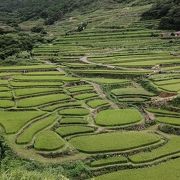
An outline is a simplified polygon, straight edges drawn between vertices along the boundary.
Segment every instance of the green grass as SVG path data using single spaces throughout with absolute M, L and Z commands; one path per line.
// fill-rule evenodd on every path
M 156 143 L 160 140 L 160 137 L 154 134 L 142 132 L 136 132 L 130 131 L 132 132 L 118 132 L 106 133 L 94 135 L 89 135 L 72 138 L 69 142 L 77 149 L 83 152 L 90 153 L 100 153 L 104 152 L 123 151 L 128 150 L 149 145 Z
M 0 72 L 9 71 L 7 72 L 12 71 L 19 71 L 23 72 L 29 70 L 27 71 L 42 70 L 50 69 L 51 70 L 56 68 L 56 66 L 52 65 L 33 65 L 29 66 L 8 66 L 0 67 Z
M 0 111 L 0 123 L 4 128 L 7 134 L 8 133 L 15 133 L 22 128 L 25 124 L 29 122 L 33 119 L 38 117 L 44 114 L 44 112 L 42 111 Z
M 155 113 L 155 114 L 163 116 L 163 115 L 166 116 L 180 116 L 180 113 L 166 110 L 164 109 L 159 109 L 151 108 L 146 109 L 150 112 Z
M 8 85 L 8 80 L 1 80 L 0 78 L 0 85 Z M 0 75 L 1 77 L 1 73 Z
M 106 100 L 98 99 L 94 99 L 96 100 L 91 100 L 87 102 L 87 105 L 91 107 L 91 108 L 95 108 L 100 107 L 106 105 L 108 105 L 108 102 Z
M 169 124 L 173 125 L 180 126 L 180 117 L 175 118 L 177 117 L 162 117 L 158 116 L 157 118 L 156 116 L 156 120 L 161 123 Z
M 44 151 L 51 151 L 56 150 L 61 148 L 65 145 L 65 141 L 56 133 L 54 131 L 46 130 L 47 131 L 40 132 L 40 133 L 36 135 L 34 144 L 34 148 L 37 150 Z
M 101 176 L 94 178 L 96 180 L 135 180 L 139 180 L 143 179 L 148 180 L 170 180 L 168 179 L 174 180 L 178 180 L 180 177 L 180 158 L 177 159 L 173 160 L 172 160 L 168 162 L 160 164 L 155 166 L 138 169 L 133 169 L 123 170 L 111 173 L 105 174 Z
M 106 110 L 102 111 L 97 115 L 95 120 L 96 124 L 104 126 L 114 126 L 126 125 L 135 123 L 140 122 L 143 118 L 139 111 L 135 109 L 120 109 L 116 110 Z
M 0 92 L 0 98 L 12 98 L 12 92 L 11 91 L 8 91 L 4 92 Z
M 30 107 L 39 106 L 45 104 L 54 102 L 59 101 L 68 100 L 70 97 L 68 95 L 64 94 L 54 94 L 50 95 L 45 95 L 36 97 L 32 97 L 19 100 L 18 103 L 18 107 Z
M 14 106 L 15 104 L 13 101 L 9 100 L 0 100 L 0 108 L 9 108 Z
M 84 118 L 80 117 L 66 117 L 62 118 L 62 119 L 60 123 L 63 124 L 87 124 L 88 123 Z
M 62 137 L 76 134 L 83 133 L 89 133 L 94 131 L 94 128 L 86 126 L 76 125 L 73 125 L 69 126 L 62 126 L 57 129 L 56 128 L 56 132 L 62 136 Z
M 178 136 L 174 136 L 172 137 L 171 137 L 167 144 L 164 145 L 156 149 L 154 149 L 148 152 L 144 152 L 136 154 L 132 156 L 130 156 L 131 161 L 133 161 L 135 163 L 139 163 L 152 161 L 162 157 L 167 157 L 165 156 L 171 155 L 177 153 L 179 153 L 180 151 L 180 138 Z
M 74 116 L 82 116 L 90 114 L 88 113 L 90 112 L 86 109 L 82 108 L 71 108 L 67 109 L 61 110 L 60 109 L 59 114 L 63 115 Z
M 10 85 L 14 87 L 19 87 L 17 88 L 22 87 L 27 88 L 32 87 L 30 88 L 39 87 L 44 87 L 42 88 L 46 87 L 44 88 L 51 87 L 59 87 L 63 85 L 63 82 L 57 81 L 59 82 L 16 82 L 12 81 L 11 80 Z
M 70 102 L 72 101 L 64 103 L 59 103 L 49 106 L 48 106 L 41 108 L 42 110 L 49 111 L 53 111 L 60 108 L 69 107 L 77 107 L 81 106 L 81 103 L 76 101 L 77 102 Z
M 91 93 L 84 93 L 77 95 L 74 96 L 75 99 L 79 100 L 83 100 L 95 97 L 99 96 L 95 93 L 89 92 Z
M 90 166 L 93 167 L 97 167 L 109 165 L 116 164 L 127 163 L 127 158 L 123 157 L 125 156 L 118 155 L 118 156 L 109 157 L 98 160 L 96 160 L 92 162 L 91 162 Z
M 66 89 L 71 93 L 79 92 L 84 91 L 90 91 L 88 90 L 92 91 L 93 89 L 93 87 L 89 85 L 80 85 L 82 86 L 77 86 Z
M 64 75 L 64 72 L 54 71 L 47 71 L 43 72 L 32 72 L 24 74 L 26 76 L 59 76 Z
M 39 94 L 43 93 L 45 94 L 47 93 L 60 92 L 62 91 L 62 88 L 26 88 L 24 89 L 17 89 L 14 91 L 16 96 L 24 96 L 28 95 Z
M 113 84 L 119 84 L 130 83 L 131 81 L 127 79 L 118 79 L 104 78 L 85 78 L 85 80 L 91 81 L 96 83 L 103 84 L 110 84 L 108 85 Z
M 16 142 L 19 144 L 26 144 L 30 142 L 31 142 L 32 139 L 35 134 L 41 130 L 51 125 L 52 124 L 54 123 L 57 118 L 57 116 L 56 115 L 53 115 L 49 116 L 45 118 L 39 120 L 33 123 L 25 129 L 23 131 L 16 139 Z
M 111 93 L 117 96 L 129 95 L 133 95 L 148 96 L 152 96 L 153 94 L 149 92 L 148 92 L 142 88 L 137 88 L 130 87 L 126 88 L 121 88 L 112 90 Z
M 40 76 L 16 76 L 15 75 L 14 80 L 23 81 L 33 81 L 31 82 L 38 81 L 44 81 L 42 82 L 46 81 L 44 82 L 48 81 L 46 82 L 50 81 L 51 82 L 56 81 L 60 81 L 64 82 L 62 81 L 68 82 L 79 81 L 79 78 L 70 77 L 66 76 L 42 76 L 38 75 Z
M 0 92 L 7 91 L 11 90 L 7 87 L 5 86 L 4 86 L 0 86 Z
M 129 97 L 125 98 L 121 97 L 117 99 L 119 100 L 117 101 L 121 102 L 134 103 L 141 103 L 146 101 L 148 99 L 142 98 L 138 97 L 140 98 L 127 98 Z

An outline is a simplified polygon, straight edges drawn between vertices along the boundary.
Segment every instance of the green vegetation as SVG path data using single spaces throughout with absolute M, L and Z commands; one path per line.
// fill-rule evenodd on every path
M 111 126 L 126 125 L 136 123 L 142 120 L 143 118 L 139 111 L 135 109 L 119 109 L 117 110 L 109 110 L 101 111 L 96 117 L 96 121 L 95 119 L 96 124 L 104 126 Z
M 55 115 L 51 115 L 53 116 L 49 116 L 45 118 L 39 120 L 33 123 L 29 126 L 24 129 L 21 134 L 17 136 L 16 142 L 19 144 L 25 144 L 31 142 L 32 139 L 35 134 L 45 128 L 54 123 L 57 118 L 57 116 Z
M 96 177 L 95 180 L 110 180 L 108 179 L 114 180 L 118 179 L 125 180 L 137 180 L 141 179 L 152 180 L 150 179 L 158 180 L 162 179 L 164 180 L 168 180 L 169 178 L 173 180 L 175 180 L 179 179 L 180 161 L 180 159 L 176 159 L 165 163 L 157 165 L 157 166 L 148 167 L 140 169 L 135 169 L 119 171 L 111 173 Z
M 58 112 L 62 115 L 75 116 L 82 116 L 90 114 L 88 113 L 90 112 L 86 109 L 82 108 L 72 108 L 74 109 L 70 108 L 68 109 L 61 110 Z
M 13 101 L 9 100 L 0 100 L 0 108 L 9 108 L 14 106 L 15 104 Z
M 180 58 L 180 38 L 176 28 L 179 24 L 179 2 L 170 0 L 161 1 L 129 0 L 60 0 L 48 1 L 42 0 L 24 1 L 1 0 L 0 11 L 0 93 L 0 179 L 16 180 L 27 179 L 63 179 L 62 174 L 69 179 L 76 179 L 81 180 L 95 178 L 100 175 L 107 176 L 107 179 L 158 179 L 179 179 L 179 171 L 176 172 L 178 164 L 169 165 L 171 159 L 179 158 L 179 138 L 180 130 L 179 126 L 180 112 L 179 100 L 180 84 L 179 66 Z M 158 28 L 166 28 L 170 30 L 162 30 Z M 165 165 L 172 168 L 166 170 Z M 153 14 L 150 18 L 146 16 Z M 114 176 L 113 171 L 117 171 Z M 164 165 L 160 163 L 165 161 Z
M 41 94 L 52 93 L 57 92 L 61 91 L 60 92 L 62 91 L 61 88 L 30 88 L 26 89 L 26 88 L 24 89 L 17 89 L 14 91 L 16 96 L 24 96 L 36 94 L 40 94 L 43 93 Z
M 84 118 L 80 117 L 65 117 L 67 118 L 63 118 L 60 122 L 62 124 L 87 124 L 88 123 Z
M 168 143 L 163 146 L 156 149 L 153 149 L 153 150 L 149 152 L 145 152 L 134 155 L 130 157 L 131 161 L 135 162 L 133 163 L 146 162 L 158 159 L 159 158 L 165 157 L 169 155 L 169 156 L 180 152 L 180 149 L 178 148 L 180 145 L 180 140 L 178 136 L 174 136 L 176 137 L 171 137 L 171 138 L 168 142 Z
M 53 87 L 58 88 L 56 87 L 60 87 L 64 84 L 61 82 L 17 82 L 11 81 L 10 83 L 13 87 L 17 87 L 20 88 L 18 87 L 26 88 L 31 87 L 29 88 L 38 87 L 44 87 L 42 88 L 46 87 L 44 88 L 49 87 Z
M 87 80 L 101 84 L 121 84 L 128 83 L 131 82 L 127 79 L 128 80 L 121 79 L 117 79 L 103 78 L 86 78 L 86 80 Z
M 125 88 L 115 89 L 111 91 L 112 93 L 113 94 L 117 96 L 129 95 L 133 95 L 148 96 L 152 96 L 153 94 L 149 92 L 148 92 L 142 88 L 136 88 L 128 87 L 130 88 Z
M 120 155 L 118 156 L 109 157 L 102 159 L 91 162 L 90 166 L 93 167 L 106 166 L 107 165 L 116 164 L 127 163 L 127 158 L 124 157 Z
M 0 111 L 0 123 L 8 134 L 11 133 L 15 133 L 22 128 L 25 124 L 38 117 L 44 114 L 44 112 L 40 111 Z
M 149 10 L 143 14 L 143 18 L 148 19 L 161 19 L 160 21 L 159 28 L 164 29 L 172 29 L 179 30 L 180 28 L 180 23 L 179 19 L 180 17 L 179 12 L 180 4 L 178 0 L 168 0 L 162 1 L 163 0 L 159 1 Z
M 32 82 L 37 81 L 44 81 L 42 82 L 51 81 L 71 81 L 69 82 L 73 81 L 77 81 L 80 79 L 71 77 L 63 76 L 42 76 L 38 75 L 40 76 L 15 76 L 15 78 L 13 79 L 20 81 L 34 81 Z
M 34 147 L 36 150 L 47 151 L 51 151 L 56 150 L 62 148 L 65 144 L 65 142 L 59 135 L 52 131 L 48 130 L 44 131 L 43 131 L 36 135 L 35 141 L 34 143 Z
M 168 116 L 180 116 L 180 113 L 172 111 L 167 111 L 169 110 L 162 109 L 148 108 L 147 110 L 150 112 L 154 113 L 159 116 L 163 116 L 161 115 Z
M 95 135 L 89 135 L 72 138 L 69 142 L 79 150 L 88 153 L 100 153 L 104 152 L 123 151 L 128 150 L 136 148 L 150 145 L 156 143 L 160 140 L 160 137 L 156 135 L 148 133 L 140 132 L 114 132 L 110 133 L 107 133 Z
M 41 96 L 28 98 L 22 99 L 18 101 L 18 107 L 32 107 L 41 105 L 54 102 L 59 101 L 61 101 L 69 99 L 69 96 L 64 94 L 53 94 L 51 95 Z
M 87 102 L 87 105 L 91 107 L 91 108 L 95 108 L 100 107 L 106 105 L 108 105 L 108 102 L 106 100 L 98 99 L 94 99 L 96 100 L 91 100 Z
M 62 136 L 62 137 L 76 134 L 85 133 L 89 133 L 94 131 L 94 128 L 90 127 L 77 125 L 72 125 L 74 126 L 62 126 L 57 129 L 56 132 Z
M 88 93 L 84 93 L 77 95 L 74 96 L 75 99 L 79 100 L 83 100 L 95 97 L 97 97 L 97 94 L 95 93 L 90 93 L 92 92 Z
M 89 85 L 90 86 L 87 85 L 83 85 L 85 86 L 80 86 L 69 88 L 68 87 L 68 91 L 72 93 L 84 91 L 89 91 L 93 90 L 93 87 Z
M 180 126 L 180 117 L 175 118 L 177 117 L 162 117 L 158 116 L 156 119 L 157 121 L 162 123 L 169 124 L 173 125 Z

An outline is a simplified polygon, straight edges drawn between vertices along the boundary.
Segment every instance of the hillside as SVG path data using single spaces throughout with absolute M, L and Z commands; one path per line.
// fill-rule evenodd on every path
M 153 5 L 151 9 L 144 13 L 143 13 L 142 17 L 145 19 L 160 19 L 159 28 L 162 29 L 171 29 L 180 30 L 180 1 L 178 0 L 162 0 L 164 1 L 159 1 Z
M 0 68 L 0 180 L 22 180 L 26 179 L 41 180 L 66 180 L 105 179 L 112 180 L 116 179 L 133 180 L 179 180 L 180 174 L 180 108 L 179 104 L 180 96 L 180 38 L 173 29 L 163 30 L 159 29 L 160 18 L 142 18 L 142 16 L 156 7 L 156 1 L 134 0 L 99 0 L 95 1 L 85 0 L 58 1 L 32 0 L 7 1 L 3 0 L 1 4 L 1 11 Z

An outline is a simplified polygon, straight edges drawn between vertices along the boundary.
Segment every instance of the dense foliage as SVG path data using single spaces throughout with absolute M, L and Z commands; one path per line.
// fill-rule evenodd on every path
M 178 0 L 165 0 L 161 1 L 163 0 L 159 1 L 154 5 L 153 5 L 151 9 L 146 12 L 142 15 L 143 19 L 160 19 L 159 28 L 162 29 L 171 29 L 180 30 L 180 1 Z
M 37 36 L 37 35 L 34 36 L 23 33 L 18 33 L 16 34 L 9 34 L 1 35 L 0 38 L 0 59 L 4 60 L 6 58 L 22 51 L 30 51 L 33 47 L 34 43 L 38 42 L 42 42 L 43 40 L 41 36 Z

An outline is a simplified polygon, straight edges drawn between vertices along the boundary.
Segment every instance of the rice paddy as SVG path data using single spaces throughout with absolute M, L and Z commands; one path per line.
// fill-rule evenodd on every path
M 24 159 L 30 159 L 31 152 L 35 161 L 50 163 L 61 163 L 81 161 L 93 178 L 98 179 L 126 179 L 130 180 L 151 179 L 159 180 L 170 179 L 174 180 L 179 179 L 179 167 L 180 147 L 179 143 L 180 117 L 178 93 L 180 93 L 179 59 L 179 38 L 165 39 L 159 37 L 161 31 L 146 27 L 152 26 L 157 22 L 139 20 L 140 14 L 148 7 L 132 5 L 132 7 L 119 9 L 97 10 L 77 16 L 75 20 L 71 22 L 67 19 L 63 19 L 55 25 L 46 28 L 55 37 L 52 43 L 41 44 L 33 48 L 32 54 L 39 64 L 26 66 L 0 66 L 0 125 L 3 130 L 2 134 L 13 151 Z M 88 28 L 83 31 L 66 35 L 63 33 L 75 28 L 78 22 L 89 21 Z M 165 128 L 166 132 L 159 128 L 162 124 Z

